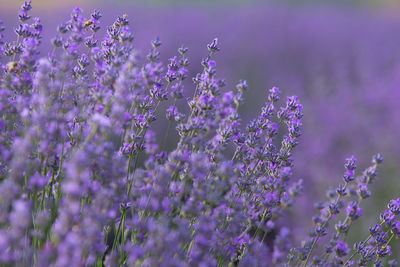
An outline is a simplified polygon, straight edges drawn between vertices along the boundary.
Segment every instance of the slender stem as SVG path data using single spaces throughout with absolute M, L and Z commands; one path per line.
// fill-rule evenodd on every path
M 124 241 L 125 235 L 125 225 L 126 215 L 126 211 L 124 210 L 122 219 L 123 219 L 122 227 L 121 236 L 121 244 L 124 244 L 125 240 Z
M 16 47 L 18 47 L 20 39 L 20 35 L 18 35 L 16 43 Z M 16 56 L 16 53 L 14 53 L 11 61 L 14 61 Z
M 322 235 L 318 234 L 317 235 L 314 239 L 311 247 L 309 253 L 308 251 L 307 257 L 303 266 L 306 267 L 308 262 L 310 259 L 313 251 L 316 245 L 316 244 L 321 236 Z M 323 224 L 322 223 L 321 229 L 324 229 L 329 221 L 332 217 L 332 213 L 330 213 L 328 217 Z M 335 207 L 339 201 L 341 197 L 341 195 L 338 195 L 334 203 Z M 345 190 L 347 188 L 348 182 L 345 182 L 344 187 Z
M 233 156 L 231 160 L 232 161 L 236 158 L 237 154 L 237 151 L 235 151 Z
M 169 133 L 172 123 L 172 122 L 170 119 L 169 121 L 166 133 L 164 138 L 163 145 L 162 149 L 165 151 L 166 150 L 167 144 Z
M 129 184 L 129 179 L 130 169 L 131 163 L 133 156 L 134 155 L 130 154 L 128 159 L 127 166 L 127 173 L 126 178 L 128 182 L 128 186 Z M 129 192 L 129 191 L 130 190 L 126 191 Z
M 117 233 L 115 235 L 112 248 L 114 250 L 116 247 L 119 237 L 119 233 L 120 233 L 123 220 L 125 211 L 125 209 L 123 209 L 121 218 L 118 226 Z
M 133 171 L 132 175 L 130 175 L 128 172 L 128 176 L 133 176 L 130 179 L 129 177 L 128 183 L 128 187 L 127 196 L 129 197 L 130 195 L 133 183 L 134 176 L 136 171 L 139 157 L 139 152 L 138 152 L 135 158 L 134 167 L 133 166 Z
M 43 210 L 44 208 L 44 202 L 46 190 L 46 187 L 43 187 L 41 201 L 39 207 L 40 210 Z M 52 178 L 54 175 L 53 173 Z
M 261 243 L 263 243 L 268 233 L 266 230 L 261 241 Z
M 260 225 L 264 223 L 265 218 L 267 214 L 267 210 L 268 211 L 266 208 L 265 210 L 262 217 L 261 222 L 257 227 L 254 235 L 253 238 L 256 238 L 260 229 Z
M 352 260 L 354 256 L 358 254 L 358 253 L 356 250 L 347 260 L 344 265 L 345 266 Z M 368 242 L 372 236 L 373 235 L 369 235 L 365 240 L 364 243 Z
M 61 84 L 60 90 L 59 99 L 61 99 L 63 94 L 64 89 L 64 85 L 65 77 L 63 77 Z
M 251 175 L 253 175 L 254 172 L 258 165 L 261 161 L 261 159 L 258 159 L 258 160 L 254 166 L 251 171 L 248 175 L 247 177 L 247 181 L 249 180 Z M 270 141 L 270 137 L 269 137 L 264 146 L 262 150 L 263 155 L 264 154 L 267 147 Z
M 170 119 L 169 121 L 166 133 L 163 144 L 163 150 L 165 151 L 166 149 L 169 133 L 172 123 L 172 122 Z M 177 105 L 176 104 L 177 98 L 174 98 L 173 106 Z M 181 84 L 181 81 L 178 83 Z

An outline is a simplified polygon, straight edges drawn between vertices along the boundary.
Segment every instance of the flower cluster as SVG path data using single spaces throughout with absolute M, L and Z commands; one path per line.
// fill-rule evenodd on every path
M 375 179 L 377 166 L 383 161 L 380 155 L 374 156 L 373 163 L 359 178 L 355 177 L 356 160 L 352 157 L 346 161 L 344 183 L 329 195 L 329 202 L 318 205 L 321 214 L 314 218 L 315 230 L 300 249 L 292 249 L 290 227 L 282 225 L 280 220 L 302 192 L 302 179 L 293 181 L 293 153 L 301 133 L 303 107 L 296 96 L 289 97 L 280 105 L 280 90 L 275 87 L 267 91 L 265 104 L 257 117 L 243 127 L 238 111 L 248 87 L 247 82 L 241 80 L 233 90 L 224 89 L 225 81 L 217 77 L 215 54 L 221 49 L 217 38 L 207 45 L 208 52 L 202 61 L 202 71 L 193 77 L 194 92 L 186 92 L 184 82 L 188 75 L 188 49 L 182 45 L 165 66 L 160 59 L 160 40 L 156 37 L 146 58 L 140 57 L 133 44 L 133 36 L 127 15 L 120 16 L 106 29 L 104 38 L 99 38 L 101 13 L 96 10 L 87 18 L 79 7 L 74 9 L 69 20 L 59 25 L 57 36 L 51 40 L 52 48 L 46 57 L 39 57 L 42 27 L 38 18 L 30 18 L 31 2 L 26 1 L 19 12 L 20 26 L 16 28 L 17 41 L 4 43 L 0 35 L 1 68 L 0 88 L 0 263 L 6 265 L 33 266 L 257 266 L 282 265 L 297 262 L 307 264 L 320 237 L 328 234 L 328 223 L 336 220 L 348 197 L 345 219 L 337 222 L 324 258 L 313 258 L 314 264 L 341 264 L 351 250 L 343 240 L 352 222 L 362 215 L 359 201 L 370 196 L 368 187 Z M 379 262 L 390 253 L 389 241 L 399 234 L 399 200 L 391 202 L 381 217 L 382 223 L 370 229 L 371 237 L 355 246 L 355 252 L 345 263 L 351 265 L 358 254 L 359 262 Z M 154 122 L 163 119 L 168 121 L 167 131 L 157 128 Z M 178 136 L 178 143 L 166 146 L 170 135 Z M 190 112 L 184 112 L 181 103 L 185 97 Z
M 394 236 L 399 236 L 399 232 L 396 229 L 397 225 L 396 212 L 398 208 L 398 200 L 393 200 L 388 204 L 388 208 L 381 217 L 381 223 L 375 226 L 370 228 L 371 235 L 364 241 L 354 244 L 355 251 L 349 258 L 350 248 L 345 239 L 354 221 L 364 215 L 361 206 L 360 208 L 361 201 L 369 197 L 371 193 L 367 187 L 374 182 L 377 176 L 377 166 L 383 162 L 383 158 L 379 153 L 373 157 L 371 166 L 364 170 L 360 176 L 356 177 L 355 174 L 357 159 L 353 156 L 347 158 L 344 165 L 345 171 L 343 178 L 344 184 L 340 184 L 335 190 L 330 190 L 326 193 L 329 199 L 327 202 L 320 202 L 315 205 L 321 215 L 313 217 L 313 221 L 315 226 L 309 235 L 309 239 L 303 241 L 301 248 L 292 250 L 289 259 L 289 264 L 293 261 L 306 266 L 311 259 L 312 254 L 319 240 L 330 233 L 330 238 L 323 251 L 320 251 L 320 256 L 313 256 L 312 261 L 314 266 L 351 266 L 355 264 L 359 266 L 364 266 L 369 263 L 374 263 L 374 266 L 381 266 L 383 257 L 391 255 L 389 243 Z M 388 234 L 381 229 L 383 224 L 387 224 L 391 236 L 388 239 Z M 357 254 L 361 255 L 357 261 L 353 260 Z M 335 226 L 330 230 L 330 224 Z M 371 241 L 366 245 L 371 238 Z

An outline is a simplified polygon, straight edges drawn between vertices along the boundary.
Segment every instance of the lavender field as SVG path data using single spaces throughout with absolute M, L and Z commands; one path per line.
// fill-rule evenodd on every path
M 254 1 L 229 3 L 165 2 L 92 2 L 53 4 L 47 1 L 10 3 L 0 0 L 0 250 L 0 266 L 396 266 L 400 256 L 400 184 L 399 180 L 400 146 L 400 11 L 397 5 L 328 4 Z

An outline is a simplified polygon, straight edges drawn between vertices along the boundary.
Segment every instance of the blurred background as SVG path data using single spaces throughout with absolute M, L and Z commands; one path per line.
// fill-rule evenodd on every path
M 201 70 L 200 60 L 207 54 L 206 44 L 217 36 L 221 44 L 221 52 L 216 56 L 219 76 L 227 79 L 227 89 L 233 88 L 240 78 L 248 80 L 250 89 L 246 96 L 246 103 L 240 111 L 245 122 L 257 115 L 264 103 L 267 89 L 277 85 L 285 95 L 299 95 L 305 111 L 303 133 L 295 155 L 295 176 L 305 180 L 305 194 L 295 205 L 286 221 L 296 221 L 295 237 L 301 240 L 312 226 L 311 217 L 314 211 L 310 203 L 325 199 L 325 193 L 328 188 L 342 182 L 344 159 L 353 154 L 358 158 L 360 171 L 368 165 L 373 154 L 380 152 L 384 155 L 385 161 L 379 173 L 379 180 L 372 186 L 372 198 L 362 203 L 366 217 L 353 225 L 356 231 L 352 237 L 361 240 L 367 236 L 367 229 L 377 221 L 379 213 L 390 199 L 399 197 L 400 187 L 399 171 L 400 153 L 400 7 L 399 1 L 371 0 L 352 1 L 348 0 L 316 1 L 306 0 L 268 1 L 234 0 L 227 1 L 207 0 L 201 1 L 189 0 L 105 1 L 65 1 L 35 0 L 33 14 L 41 18 L 44 26 L 43 56 L 48 50 L 51 37 L 55 35 L 58 23 L 68 20 L 71 8 L 79 5 L 88 17 L 94 8 L 103 13 L 103 26 L 110 24 L 119 14 L 128 14 L 135 33 L 136 47 L 145 54 L 150 47 L 150 40 L 159 35 L 162 42 L 161 53 L 164 61 L 175 55 L 178 47 L 183 44 L 189 48 L 190 70 L 191 76 Z M 17 12 L 23 1 L 0 0 L 0 17 L 7 28 L 6 41 L 16 39 L 13 29 L 17 26 Z M 193 95 L 192 87 L 186 86 L 187 95 Z

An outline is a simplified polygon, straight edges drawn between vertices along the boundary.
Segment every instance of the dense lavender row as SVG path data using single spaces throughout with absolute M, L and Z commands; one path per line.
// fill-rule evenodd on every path
M 204 55 L 204 44 L 198 40 L 210 40 L 217 35 L 225 50 L 213 56 L 218 62 L 218 73 L 226 79 L 227 86 L 221 90 L 234 87 L 237 77 L 247 77 L 251 90 L 247 92 L 245 102 L 239 109 L 243 123 L 249 122 L 263 105 L 263 89 L 279 85 L 283 93 L 282 97 L 293 94 L 299 96 L 304 106 L 303 131 L 302 141 L 294 152 L 296 163 L 295 176 L 306 178 L 304 182 L 306 194 L 296 203 L 296 207 L 285 220 L 296 222 L 298 226 L 295 236 L 299 241 L 302 234 L 311 224 L 312 209 L 307 209 L 308 204 L 324 197 L 325 188 L 337 182 L 341 175 L 341 163 L 350 151 L 359 157 L 361 168 L 366 167 L 370 155 L 379 150 L 385 157 L 385 163 L 380 169 L 385 178 L 385 182 L 376 184 L 373 189 L 375 197 L 367 201 L 366 219 L 358 222 L 356 229 L 366 231 L 374 219 L 374 210 L 381 210 L 392 195 L 400 190 L 400 183 L 398 183 L 400 146 L 396 145 L 400 133 L 399 74 L 400 19 L 396 10 L 371 10 L 364 8 L 312 5 L 261 4 L 231 5 L 222 4 L 198 5 L 185 4 L 156 6 L 130 3 L 115 5 L 101 3 L 103 25 L 111 24 L 116 14 L 128 12 L 135 31 L 135 47 L 143 56 L 148 48 L 148 40 L 159 34 L 164 44 L 159 48 L 161 61 L 167 62 L 168 57 L 174 54 L 178 46 L 183 43 L 190 48 L 190 60 L 199 63 Z M 52 48 L 49 40 L 57 33 L 53 23 L 68 15 L 69 9 L 52 9 L 46 4 L 46 11 L 32 10 L 41 16 L 44 29 L 43 42 L 39 48 L 41 55 L 46 55 Z M 5 6 L 0 11 L 0 16 L 9 30 L 4 33 L 6 41 L 14 40 L 15 14 Z M 167 120 L 156 120 L 152 128 L 155 132 L 164 131 L 168 128 Z M 203 67 L 199 64 L 190 64 L 187 68 L 189 77 L 193 77 Z M 172 150 L 177 139 L 177 135 L 170 134 L 165 149 Z M 188 113 L 188 108 L 184 101 L 178 101 L 176 105 L 182 113 Z M 193 97 L 193 91 L 183 91 L 184 98 Z M 191 88 L 191 78 L 183 81 L 185 88 Z M 96 35 L 103 36 L 107 28 L 102 27 Z M 160 104 L 160 108 L 166 109 L 169 105 L 165 102 Z M 357 235 L 351 234 L 350 240 Z
M 51 41 L 53 47 L 46 57 L 39 57 L 42 28 L 40 19 L 30 17 L 31 1 L 24 3 L 19 13 L 20 26 L 16 28 L 17 41 L 0 43 L 2 66 L 0 79 L 0 264 L 23 266 L 228 266 L 309 265 L 332 266 L 372 263 L 380 267 L 390 254 L 391 240 L 400 236 L 400 199 L 392 200 L 370 231 L 369 238 L 353 245 L 344 241 L 353 221 L 362 216 L 361 200 L 370 197 L 369 185 L 377 178 L 377 167 L 383 160 L 381 155 L 374 156 L 370 167 L 356 177 L 356 159 L 352 157 L 346 160 L 343 184 L 328 194 L 329 199 L 316 205 L 321 214 L 314 217 L 315 228 L 301 245 L 292 244 L 291 227 L 283 226 L 279 220 L 285 214 L 302 191 L 302 180 L 292 180 L 293 154 L 301 133 L 303 107 L 296 96 L 288 97 L 285 103 L 279 104 L 280 92 L 276 86 L 266 92 L 267 101 L 258 116 L 243 126 L 238 112 L 248 88 L 247 81 L 240 81 L 233 90 L 222 90 L 226 82 L 216 76 L 215 54 L 221 49 L 216 38 L 207 46 L 208 52 L 203 59 L 201 72 L 193 77 L 192 96 L 185 100 L 185 87 L 189 63 L 187 48 L 182 46 L 165 66 L 160 60 L 159 49 L 161 43 L 158 38 L 151 42 L 150 52 L 143 59 L 135 50 L 127 16 L 120 16 L 107 30 L 103 39 L 99 35 L 101 13 L 95 10 L 87 19 L 79 8 L 74 9 L 69 20 L 58 26 L 58 34 Z M 168 120 L 168 127 L 165 132 L 153 127 L 156 120 Z M 325 235 L 330 238 L 326 250 L 317 249 Z M 178 108 L 180 102 L 187 103 L 190 111 L 185 114 Z M 170 135 L 179 136 L 175 145 L 167 144 Z
M 262 88 L 278 85 L 286 95 L 295 94 L 299 96 L 304 106 L 303 133 L 302 140 L 294 153 L 297 167 L 294 174 L 305 179 L 306 196 L 296 203 L 298 209 L 291 213 L 291 219 L 300 225 L 296 237 L 300 236 L 305 226 L 310 224 L 311 212 L 306 209 L 310 200 L 315 201 L 323 197 L 325 188 L 336 183 L 341 175 L 341 162 L 350 151 L 360 158 L 360 167 L 366 167 L 370 155 L 380 150 L 385 156 L 385 164 L 380 168 L 386 182 L 377 183 L 374 188 L 375 198 L 367 201 L 366 220 L 360 221 L 357 228 L 366 231 L 373 218 L 374 210 L 382 209 L 391 196 L 400 190 L 399 175 L 399 148 L 397 139 L 400 134 L 399 75 L 400 22 L 397 10 L 371 10 L 364 8 L 312 5 L 271 5 L 256 4 L 233 6 L 224 5 L 200 6 L 166 6 L 154 8 L 124 6 L 133 13 L 137 36 L 146 41 L 156 33 L 160 33 L 164 43 L 162 50 L 164 55 L 173 53 L 176 45 L 183 42 L 190 47 L 190 56 L 194 63 L 201 58 L 203 49 L 199 41 L 218 36 L 224 45 L 224 52 L 217 55 L 219 71 L 227 80 L 228 87 L 233 87 L 234 77 L 247 77 L 251 89 L 246 96 L 247 100 L 239 110 L 245 123 L 252 119 L 263 104 Z M 189 74 L 198 72 L 197 64 L 190 64 Z M 143 47 L 138 37 L 138 43 Z
M 297 154 L 301 158 L 305 155 L 316 164 L 310 165 L 299 161 L 297 171 L 304 177 L 311 177 L 316 186 L 313 193 L 318 193 L 320 186 L 330 184 L 332 179 L 340 174 L 339 170 L 340 160 L 346 156 L 348 148 L 358 154 L 364 163 L 368 159 L 368 155 L 378 150 L 383 151 L 387 159 L 384 169 L 397 168 L 399 147 L 394 145 L 400 132 L 400 108 L 398 104 L 399 73 L 400 55 L 397 50 L 400 45 L 400 21 L 397 13 L 388 11 L 337 7 L 309 6 L 261 5 L 235 6 L 217 5 L 210 7 L 177 6 L 157 8 L 133 7 L 125 6 L 135 15 L 134 20 L 137 36 L 145 41 L 158 32 L 164 41 L 163 52 L 172 53 L 177 43 L 183 42 L 191 48 L 191 59 L 199 60 L 202 56 L 202 48 L 198 41 L 218 36 L 225 45 L 224 53 L 218 54 L 219 68 L 225 77 L 229 77 L 227 84 L 233 86 L 232 80 L 236 77 L 251 77 L 249 84 L 253 89 L 248 94 L 247 100 L 242 109 L 245 121 L 252 118 L 257 112 L 253 107 L 263 105 L 259 87 L 279 85 L 286 94 L 295 94 L 302 98 L 304 106 L 304 135 Z M 198 66 L 192 64 L 188 70 L 197 72 Z M 137 40 L 142 48 L 143 40 Z M 224 19 L 219 18 L 225 14 Z

